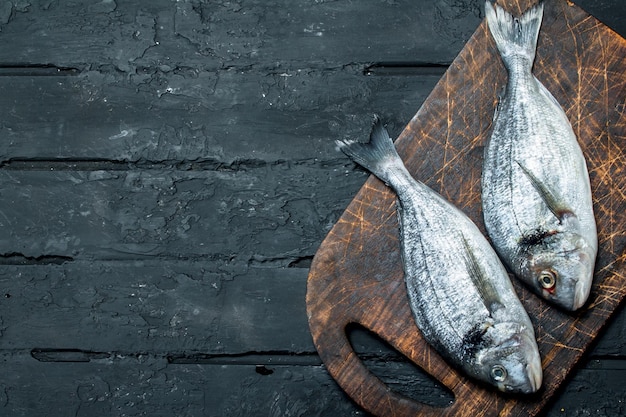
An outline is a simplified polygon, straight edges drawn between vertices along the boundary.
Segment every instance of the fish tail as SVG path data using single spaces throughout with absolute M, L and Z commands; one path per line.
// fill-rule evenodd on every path
M 512 61 L 516 58 L 526 58 L 526 61 L 531 67 L 534 60 L 538 35 L 542 20 L 543 12 L 543 3 L 539 3 L 529 9 L 519 17 L 514 17 L 498 5 L 494 5 L 490 0 L 487 0 L 485 4 L 485 10 L 488 26 L 498 49 L 506 67 L 509 68 Z
M 340 150 L 354 161 L 368 170 L 388 185 L 394 186 L 394 179 L 398 177 L 396 173 L 407 171 L 404 167 L 403 163 L 396 150 L 394 144 L 387 131 L 378 117 L 376 115 L 370 136 L 369 142 L 365 143 L 352 140 L 337 140 L 336 142 Z

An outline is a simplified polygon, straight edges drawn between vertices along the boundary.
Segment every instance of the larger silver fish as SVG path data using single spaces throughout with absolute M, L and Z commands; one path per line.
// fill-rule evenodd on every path
M 528 393 L 536 392 L 542 384 L 542 370 L 533 328 L 528 316 L 514 290 L 504 267 L 487 241 L 472 221 L 462 212 L 425 185 L 413 179 L 395 150 L 394 144 L 382 124 L 376 120 L 369 143 L 361 143 L 354 141 L 338 141 L 341 150 L 356 162 L 369 170 L 393 189 L 397 194 L 404 271 L 411 309 L 417 325 L 427 341 L 455 366 L 459 367 L 470 376 L 493 385 L 502 391 Z
M 498 253 L 515 274 L 540 296 L 569 310 L 576 310 L 584 304 L 589 295 L 597 251 L 597 237 L 588 172 L 583 154 L 564 111 L 552 95 L 532 73 L 536 45 L 543 12 L 543 4 L 531 8 L 517 19 L 487 0 L 486 13 L 488 25 L 508 73 L 508 80 L 505 93 L 501 98 L 495 117 L 492 135 L 485 149 L 482 182 L 482 201 L 486 228 Z

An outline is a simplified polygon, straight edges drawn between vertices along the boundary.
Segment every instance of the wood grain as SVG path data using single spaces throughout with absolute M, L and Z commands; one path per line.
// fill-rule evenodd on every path
M 0 417 L 107 417 L 119 415 L 237 417 L 260 416 L 369 416 L 339 388 L 317 355 L 308 325 L 304 299 L 311 258 L 368 176 L 335 149 L 334 138 L 367 138 L 372 113 L 378 112 L 396 136 L 411 119 L 480 23 L 482 0 L 366 0 L 356 1 L 285 0 L 171 1 L 16 0 L 0 2 L 0 231 L 0 395 Z M 551 417 L 594 415 L 609 417 L 625 415 L 626 312 L 623 307 L 542 414 Z M 446 405 L 452 396 L 433 391 L 433 382 L 403 358 L 353 330 L 349 339 L 369 370 L 397 392 L 433 404 Z M 626 37 L 626 3 L 621 0 L 573 0 Z
M 30 6 L 28 1 L 13 1 L 22 4 L 22 8 L 14 7 L 4 24 L 0 5 L 0 26 L 3 42 L 13 47 L 0 49 L 0 61 L 20 64 L 43 63 L 61 67 L 84 68 L 95 62 L 98 68 L 109 66 L 139 79 L 155 71 L 183 73 L 187 71 L 225 69 L 269 69 L 277 74 L 292 69 L 310 70 L 314 68 L 330 69 L 343 66 L 347 57 L 354 63 L 373 62 L 406 62 L 407 56 L 418 57 L 421 62 L 450 62 L 471 33 L 471 27 L 466 22 L 476 21 L 478 5 L 465 1 L 455 8 L 444 2 L 362 0 L 357 8 L 352 2 L 268 0 L 261 3 L 248 1 L 224 2 L 154 0 L 147 2 L 106 1 L 95 3 L 82 0 L 72 2 L 44 0 Z M 407 30 L 389 35 L 389 26 L 403 27 Z
M 480 411 L 483 416 L 533 416 L 542 409 L 581 357 L 626 294 L 625 246 L 626 242 L 626 177 L 623 172 L 626 131 L 626 61 L 626 41 L 569 1 L 546 1 L 534 70 L 535 74 L 561 103 L 573 126 L 587 159 L 593 190 L 600 245 L 592 292 L 585 308 L 575 314 L 568 314 L 546 304 L 514 281 L 519 295 L 534 323 L 544 367 L 544 387 L 536 395 L 520 398 L 501 395 L 471 382 L 448 366 L 423 340 L 411 317 L 403 280 L 394 194 L 373 176 L 369 178 L 322 244 L 314 259 L 308 280 L 307 305 L 310 326 L 317 349 L 332 376 L 358 404 L 377 416 L 471 416 Z M 484 21 L 397 140 L 396 145 L 410 172 L 466 212 L 484 232 L 480 203 L 480 185 L 482 148 L 489 134 L 498 92 L 505 82 L 506 74 Z M 457 399 L 448 408 L 434 408 L 418 403 L 391 391 L 365 367 L 356 355 L 346 337 L 345 326 L 356 322 L 374 332 L 452 391 Z M 535 2 L 521 0 L 498 2 L 517 15 Z

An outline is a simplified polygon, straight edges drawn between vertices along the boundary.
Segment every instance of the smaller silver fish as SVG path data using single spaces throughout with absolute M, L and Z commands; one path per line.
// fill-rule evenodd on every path
M 468 375 L 506 392 L 532 393 L 538 390 L 542 383 L 541 363 L 532 324 L 513 288 L 506 271 L 492 248 L 476 226 L 466 215 L 424 184 L 413 179 L 397 153 L 393 142 L 378 118 L 373 128 L 369 143 L 350 141 L 338 141 L 339 148 L 353 160 L 369 170 L 393 189 L 397 193 L 403 264 L 407 291 L 413 316 L 425 339 L 454 366 L 460 368 Z
M 491 137 L 485 148 L 482 182 L 482 200 L 485 226 L 495 248 L 503 260 L 519 278 L 540 296 L 568 310 L 576 310 L 584 304 L 590 292 L 597 250 L 597 237 L 589 178 L 584 156 L 565 113 L 552 95 L 532 73 L 536 45 L 543 14 L 543 4 L 535 6 L 516 18 L 488 0 L 485 6 L 487 22 L 508 73 L 506 90 L 498 106 Z

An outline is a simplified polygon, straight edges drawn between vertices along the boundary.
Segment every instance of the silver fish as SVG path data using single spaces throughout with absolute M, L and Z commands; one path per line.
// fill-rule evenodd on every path
M 598 244 L 589 177 L 585 159 L 566 115 L 554 97 L 532 73 L 535 50 L 543 13 L 543 4 L 532 7 L 517 19 L 499 7 L 487 2 L 485 7 L 488 25 L 508 73 L 506 89 L 497 108 L 491 137 L 485 149 L 482 179 L 482 203 L 486 228 L 495 248 L 503 260 L 516 275 L 540 296 L 568 310 L 576 310 L 585 303 L 590 292 Z
M 395 150 L 394 144 L 383 125 L 376 119 L 368 144 L 355 141 L 336 141 L 341 150 L 353 160 L 369 170 L 397 193 L 403 264 L 410 305 L 415 320 L 425 339 L 454 366 L 461 368 L 468 375 L 507 392 L 533 393 L 542 385 L 541 362 L 532 324 L 513 288 L 507 273 L 494 251 L 476 226 L 466 215 L 424 184 L 413 179 Z

